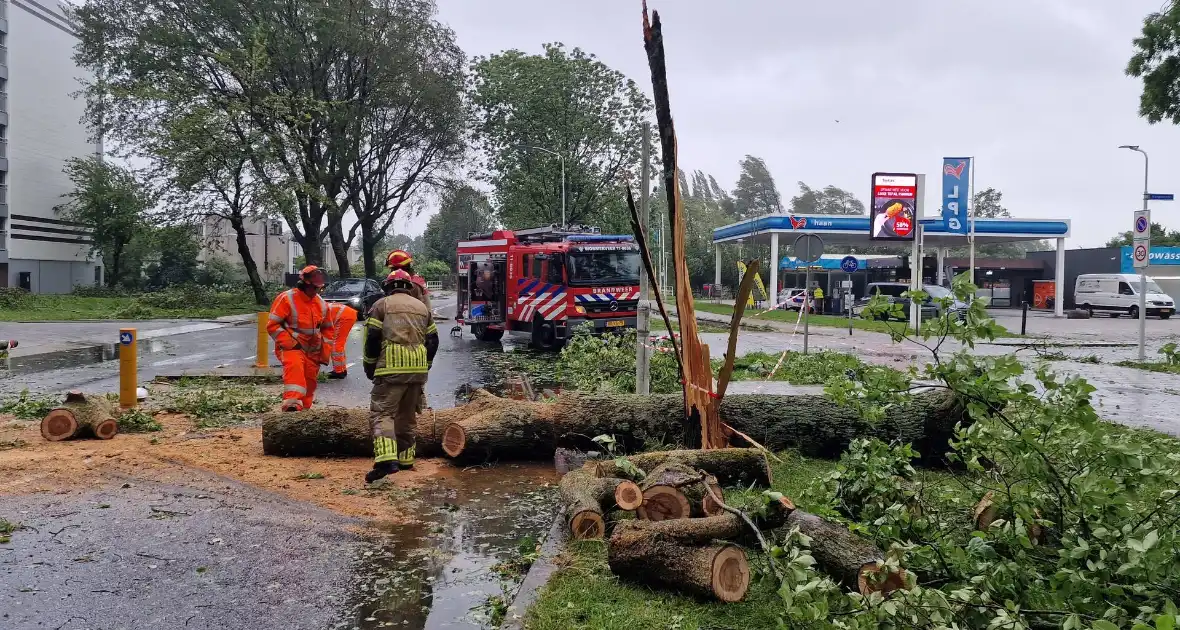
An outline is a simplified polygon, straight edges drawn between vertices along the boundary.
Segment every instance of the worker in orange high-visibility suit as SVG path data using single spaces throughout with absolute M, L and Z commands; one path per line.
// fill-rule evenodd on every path
M 327 376 L 331 379 L 342 379 L 347 377 L 347 364 L 346 349 L 349 333 L 359 317 L 356 309 L 349 305 L 341 303 L 330 303 L 328 319 L 332 329 L 331 334 L 334 340 L 334 345 L 331 356 L 332 370 Z
M 326 276 L 322 270 L 312 264 L 302 269 L 296 287 L 279 294 L 272 303 L 267 329 L 275 344 L 275 353 L 283 365 L 283 378 L 284 386 L 282 411 L 298 411 L 310 408 L 314 399 L 319 366 L 328 364 L 334 342 L 327 303 L 318 294 L 325 284 Z

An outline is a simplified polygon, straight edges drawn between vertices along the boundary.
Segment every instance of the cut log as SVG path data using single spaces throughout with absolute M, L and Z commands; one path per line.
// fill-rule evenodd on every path
M 870 578 L 878 570 L 884 559 L 882 551 L 874 545 L 854 534 L 843 525 L 800 510 L 794 510 L 787 517 L 786 527 L 798 527 L 801 532 L 811 538 L 810 550 L 817 563 L 822 570 L 862 594 L 877 592 L 887 594 L 904 586 L 905 571 L 892 572 L 876 583 Z
M 606 523 L 603 515 L 617 505 L 623 509 L 631 509 L 618 502 L 621 494 L 627 505 L 631 505 L 635 498 L 643 499 L 638 485 L 628 480 L 594 477 L 585 471 L 574 471 L 562 477 L 559 486 L 561 497 L 566 511 L 567 521 L 572 537 L 579 540 L 602 539 L 606 533 Z
M 449 450 L 465 460 L 551 459 L 557 445 L 593 450 L 598 447 L 589 439 L 600 434 L 613 434 L 623 450 L 635 452 L 656 444 L 675 443 L 683 434 L 683 400 L 677 395 L 648 396 L 593 394 L 562 394 L 552 403 L 504 400 L 481 390 L 463 407 L 433 410 L 419 415 L 417 450 L 422 457 L 441 453 L 441 435 L 446 432 Z M 758 395 L 727 395 L 721 405 L 722 418 L 734 428 L 750 435 L 774 452 L 793 447 L 810 456 L 837 458 L 854 438 L 867 437 L 911 443 L 928 460 L 940 461 L 957 424 L 966 421 L 962 408 L 947 393 L 939 392 L 915 395 L 910 401 L 892 406 L 880 421 L 866 422 L 854 409 L 843 407 L 821 395 L 770 396 Z M 368 410 L 314 409 L 308 411 L 267 415 L 263 423 L 264 452 L 271 455 L 308 456 L 335 454 L 371 456 Z
M 730 448 L 731 449 L 657 451 L 628 456 L 627 460 L 641 470 L 650 471 L 667 462 L 675 462 L 696 470 L 701 470 L 717 478 L 720 484 L 727 487 L 742 486 L 771 487 L 772 473 L 764 453 L 756 449 Z M 612 459 L 586 463 L 598 476 L 627 478 L 625 473 Z
M 740 547 L 730 544 L 717 544 L 701 546 L 687 545 L 665 536 L 627 527 L 621 522 L 608 542 L 608 564 L 612 572 L 622 578 L 644 584 L 673 588 L 695 596 L 729 602 L 736 602 L 744 598 L 750 584 L 750 571 L 745 552 Z
M 703 545 L 718 540 L 756 544 L 756 538 L 746 522 L 735 514 L 725 513 L 720 515 L 702 518 L 657 521 L 637 519 L 618 523 L 615 529 L 623 528 L 645 532 L 650 535 L 660 535 L 684 544 L 693 545 Z M 769 504 L 764 514 L 751 515 L 751 519 L 761 531 L 770 531 L 784 526 L 790 513 L 796 509 L 792 501 L 785 497 Z
M 974 509 L 975 528 L 979 531 L 987 531 L 991 524 L 996 518 L 998 510 L 993 501 L 994 495 L 993 491 L 988 491 L 981 499 Z
M 709 497 L 700 472 L 678 463 L 670 462 L 659 466 L 650 472 L 640 485 L 643 491 L 643 504 L 639 507 L 638 514 L 641 519 L 656 521 L 714 515 L 722 511 L 718 504 Z M 706 481 L 721 497 L 721 488 L 714 477 L 706 477 Z
M 41 433 L 46 440 L 58 441 L 76 438 L 84 438 L 111 439 L 118 433 L 118 428 L 113 405 L 103 396 L 88 398 L 76 391 L 68 394 L 62 405 L 49 411 L 41 422 Z

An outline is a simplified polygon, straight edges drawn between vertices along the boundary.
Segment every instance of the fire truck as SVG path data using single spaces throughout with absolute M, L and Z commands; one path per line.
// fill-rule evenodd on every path
M 457 323 L 470 326 L 471 333 L 481 341 L 499 341 L 506 331 L 531 335 L 534 346 L 543 349 L 559 349 L 578 326 L 589 323 L 597 334 L 635 327 L 637 315 L 641 262 L 638 246 L 631 235 L 604 235 L 596 228 L 581 226 L 550 226 L 523 230 L 498 230 L 484 234 L 474 234 L 457 245 L 458 300 Z

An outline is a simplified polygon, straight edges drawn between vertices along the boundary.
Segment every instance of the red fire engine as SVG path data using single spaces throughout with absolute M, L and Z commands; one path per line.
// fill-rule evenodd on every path
M 595 228 L 551 226 L 517 231 L 501 230 L 472 236 L 458 244 L 458 323 L 470 325 L 472 334 L 484 341 L 497 341 L 508 331 L 529 333 L 535 346 L 545 349 L 558 349 L 579 325 L 591 323 L 596 333 L 633 328 L 636 322 L 641 263 L 638 247 L 631 235 L 603 235 Z

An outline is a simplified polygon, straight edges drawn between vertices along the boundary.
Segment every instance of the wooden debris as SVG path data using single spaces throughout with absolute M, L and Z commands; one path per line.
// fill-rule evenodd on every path
M 638 486 L 630 480 L 607 478 L 596 478 L 586 471 L 579 470 L 569 473 L 562 477 L 559 486 L 560 494 L 566 510 L 567 521 L 572 537 L 579 540 L 604 538 L 606 531 L 606 522 L 603 515 L 617 505 L 620 509 L 634 510 L 642 499 L 642 494 Z
M 118 427 L 112 403 L 102 396 L 88 397 L 77 391 L 71 391 L 66 397 L 62 405 L 51 410 L 43 419 L 40 427 L 43 437 L 51 442 L 77 438 L 111 439 L 118 433 Z
M 847 527 L 812 514 L 796 509 L 788 515 L 785 526 L 789 528 L 798 527 L 800 532 L 811 538 L 810 551 L 822 570 L 862 594 L 877 592 L 887 594 L 904 586 L 905 571 L 892 572 L 878 582 L 874 582 L 870 577 L 878 571 L 884 560 L 883 552 L 879 548 L 849 531 Z
M 748 590 L 751 574 L 745 551 L 735 545 L 726 543 L 695 546 L 681 543 L 670 537 L 624 528 L 620 524 L 608 543 L 608 564 L 613 573 L 625 579 L 641 583 L 672 588 L 697 596 L 727 602 L 736 602 L 744 598 Z
M 772 480 L 772 472 L 764 454 L 756 449 L 729 448 L 713 450 L 677 450 L 646 452 L 624 458 L 641 471 L 649 471 L 669 462 L 675 462 L 696 470 L 701 470 L 717 478 L 722 486 L 747 486 L 770 487 Z M 627 477 L 626 472 L 612 459 L 586 463 L 587 467 L 592 468 L 598 477 Z

